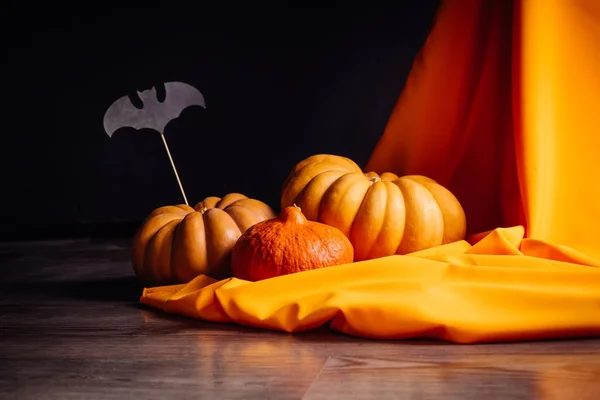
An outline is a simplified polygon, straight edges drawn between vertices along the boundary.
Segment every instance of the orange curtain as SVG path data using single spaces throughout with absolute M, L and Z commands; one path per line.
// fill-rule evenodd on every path
M 525 1 L 443 0 L 433 28 L 415 63 L 386 128 L 365 170 L 427 175 L 450 188 L 463 204 L 468 218 L 469 239 L 403 256 L 393 256 L 289 275 L 253 283 L 233 278 L 217 281 L 201 275 L 187 284 L 144 289 L 140 302 L 164 311 L 215 322 L 228 322 L 289 332 L 303 331 L 325 324 L 347 334 L 373 338 L 431 337 L 458 343 L 576 337 L 600 335 L 600 180 L 600 122 L 595 107 L 600 106 L 600 2 L 593 0 L 530 0 Z
M 464 206 L 472 234 L 502 226 L 524 225 L 529 237 L 569 246 L 600 260 L 600 178 L 595 177 L 600 167 L 600 67 L 600 2 L 595 0 L 459 1 L 448 0 L 442 3 L 435 26 L 415 64 L 385 131 L 367 166 L 369 170 L 387 170 L 400 174 L 420 173 L 432 177 L 452 190 Z
M 401 175 L 417 173 L 431 177 L 454 192 L 466 210 L 469 232 L 480 232 L 498 227 L 524 224 L 516 163 L 511 102 L 512 93 L 513 7 L 510 1 L 459 0 L 442 2 L 435 25 L 415 63 L 385 130 L 366 167 L 367 170 L 396 172 Z

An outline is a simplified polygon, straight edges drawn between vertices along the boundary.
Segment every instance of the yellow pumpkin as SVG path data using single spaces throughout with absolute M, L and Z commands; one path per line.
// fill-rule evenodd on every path
M 466 217 L 460 202 L 449 190 L 428 177 L 417 175 L 400 176 L 387 172 L 380 174 L 373 172 L 364 173 L 354 161 L 345 157 L 327 154 L 317 154 L 297 163 L 284 182 L 281 198 L 282 209 L 293 204 L 299 206 L 307 219 L 331 225 L 342 231 L 350 240 L 354 248 L 355 262 L 396 254 L 404 254 L 464 239 L 466 234 Z
M 218 279 L 222 279 L 231 276 L 230 258 L 233 247 L 240 236 L 250 227 L 259 222 L 276 217 L 275 213 L 267 204 L 238 193 L 229 193 L 222 198 L 216 197 L 207 197 L 193 207 L 184 204 L 164 206 L 153 210 L 145 219 L 134 236 L 132 246 L 132 263 L 135 273 L 147 286 L 185 283 L 202 274 Z

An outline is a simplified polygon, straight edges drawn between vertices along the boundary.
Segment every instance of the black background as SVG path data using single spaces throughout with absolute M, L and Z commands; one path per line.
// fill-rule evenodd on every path
M 296 162 L 315 153 L 333 153 L 350 157 L 363 167 L 381 134 L 415 58 L 433 23 L 438 1 L 404 1 L 392 10 L 348 9 L 282 9 L 240 14 L 210 13 L 203 4 L 187 10 L 183 8 L 129 9 L 90 8 L 32 9 L 7 5 L 3 14 L 2 39 L 4 58 L 2 149 L 3 190 L 0 194 L 0 229 L 3 239 L 14 239 L 88 235 L 130 235 L 149 211 L 162 205 L 184 202 L 159 135 L 151 130 L 120 129 L 111 139 L 104 131 L 102 121 L 105 110 L 117 98 L 169 81 L 184 81 L 198 88 L 206 98 L 207 108 L 191 107 L 167 126 L 165 134 L 190 203 L 236 191 L 264 201 L 278 210 L 280 189 L 285 177 Z

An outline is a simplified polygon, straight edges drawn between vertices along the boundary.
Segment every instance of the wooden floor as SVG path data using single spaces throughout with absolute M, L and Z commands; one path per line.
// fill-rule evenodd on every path
M 427 341 L 373 341 L 350 338 L 324 329 L 314 332 L 292 335 L 196 321 L 162 314 L 138 304 L 140 290 L 129 264 L 129 242 L 116 241 L 65 241 L 0 244 L 0 399 L 272 399 L 600 399 L 600 340 L 559 341 L 486 345 L 457 345 Z

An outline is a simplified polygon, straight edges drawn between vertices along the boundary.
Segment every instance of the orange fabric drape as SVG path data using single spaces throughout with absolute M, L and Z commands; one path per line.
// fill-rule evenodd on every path
M 512 93 L 513 7 L 511 1 L 442 1 L 436 23 L 414 65 L 384 133 L 366 166 L 367 170 L 394 172 L 401 175 L 417 173 L 431 177 L 454 192 L 466 211 L 469 231 L 475 233 L 501 226 L 524 225 L 516 163 L 511 102 Z
M 365 169 L 400 174 L 426 174 L 451 189 L 463 204 L 468 220 L 470 239 L 403 256 L 393 256 L 300 273 L 252 283 L 233 278 L 217 281 L 201 276 L 187 284 L 145 289 L 140 302 L 165 311 L 216 322 L 229 322 L 290 332 L 306 330 L 327 323 L 334 329 L 352 335 L 374 338 L 431 337 L 458 343 L 574 337 L 600 335 L 600 183 L 595 176 L 600 169 L 600 121 L 594 108 L 600 105 L 600 2 L 593 0 L 535 0 L 521 1 L 443 0 L 433 28 L 415 63 L 384 132 Z
M 600 168 L 600 113 L 600 2 L 595 0 L 449 1 L 442 2 L 435 26 L 415 64 L 384 133 L 367 164 L 367 170 L 387 170 L 400 174 L 420 173 L 434 178 L 454 192 L 465 208 L 471 234 L 502 226 L 522 225 L 527 227 L 527 236 L 569 246 L 600 259 L 600 179 L 595 176 Z

